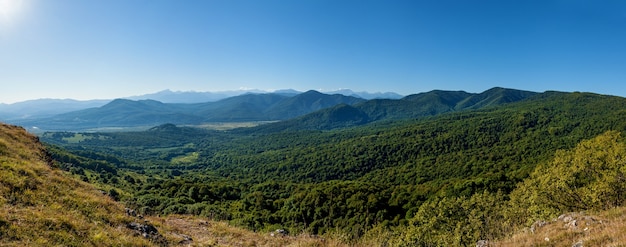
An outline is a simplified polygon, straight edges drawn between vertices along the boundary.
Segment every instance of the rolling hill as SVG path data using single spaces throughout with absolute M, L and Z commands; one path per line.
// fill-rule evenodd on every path
M 497 88 L 479 96 L 456 91 L 433 91 L 398 101 L 436 102 L 420 117 L 371 122 L 365 111 L 354 105 L 342 104 L 287 121 L 251 128 L 222 131 L 207 131 L 167 124 L 142 132 L 110 133 L 47 133 L 41 139 L 62 146 L 68 151 L 53 148 L 52 157 L 71 165 L 72 173 L 86 181 L 113 186 L 125 192 L 124 201 L 144 214 L 189 214 L 223 220 L 257 231 L 272 231 L 276 229 L 325 235 L 339 234 L 357 243 L 368 240 L 391 246 L 452 246 L 473 245 L 482 240 L 495 243 L 540 221 L 548 221 L 565 212 L 584 211 L 594 215 L 600 210 L 623 206 L 623 175 L 626 141 L 621 135 L 626 129 L 626 100 L 620 97 L 583 93 L 548 92 L 537 94 Z M 581 234 L 574 239 L 550 235 L 554 241 L 581 240 Z M 430 108 L 448 111 L 429 117 Z M 351 128 L 325 127 L 330 122 Z M 294 121 L 293 129 L 278 125 Z M 616 243 L 612 240 L 596 240 L 600 243 Z M 452 110 L 460 105 L 471 109 Z M 387 111 L 389 117 L 397 111 Z
M 19 123 L 27 125 L 25 120 L 40 119 L 70 112 L 100 107 L 112 101 L 111 99 L 93 100 L 53 99 L 37 99 L 9 104 L 0 103 L 0 121 L 10 122 L 19 121 Z M 218 101 L 237 96 L 249 94 L 273 94 L 287 97 L 291 97 L 304 93 L 291 89 L 269 92 L 257 90 L 246 90 L 215 92 L 175 91 L 167 90 L 149 94 L 121 98 L 134 101 L 151 100 L 171 104 L 199 104 Z M 325 94 L 333 95 L 337 94 L 364 99 L 397 99 L 402 97 L 401 95 L 389 92 L 385 93 L 379 93 L 357 92 L 347 89 L 337 90 L 339 91 L 326 92 Z M 239 119 L 249 119 L 254 115 L 243 116 L 254 113 L 258 115 L 258 112 L 238 112 L 234 118 L 235 122 Z M 224 113 L 229 114 L 228 110 L 224 109 L 216 112 L 210 118 L 219 118 L 220 113 Z M 217 105 L 208 109 L 214 109 L 219 108 Z
M 47 130 L 91 130 L 112 127 L 142 127 L 146 128 L 168 123 L 183 125 L 197 125 L 205 123 L 220 122 L 289 121 L 266 127 L 270 129 L 284 128 L 289 129 L 328 129 L 359 125 L 375 121 L 421 118 L 450 112 L 484 108 L 523 100 L 538 93 L 511 89 L 493 88 L 482 93 L 474 94 L 461 91 L 442 91 L 438 90 L 408 96 L 401 99 L 374 99 L 370 100 L 339 94 L 324 94 L 313 90 L 294 95 L 277 93 L 267 94 L 245 94 L 228 98 L 214 102 L 187 104 L 163 103 L 155 100 L 134 100 L 120 99 L 114 100 L 103 106 L 76 111 L 38 119 L 15 120 L 10 123 L 31 127 L 39 132 Z M 355 115 L 337 117 L 337 114 L 353 114 Z M 348 105 L 356 109 L 348 108 L 340 105 Z M 317 111 L 321 112 L 309 115 Z
M 353 104 L 364 101 L 363 99 L 336 94 L 332 95 L 323 94 L 315 91 L 310 91 L 293 96 L 288 96 L 284 94 L 247 94 L 236 96 L 213 102 L 190 104 L 182 104 L 164 103 L 152 100 L 142 100 L 136 101 L 124 99 L 116 99 L 103 106 L 65 113 L 49 117 L 37 119 L 15 120 L 10 123 L 31 127 L 36 127 L 37 131 L 48 130 L 84 130 L 111 127 L 150 127 L 168 123 L 194 125 L 211 122 L 239 122 L 281 120 L 292 118 L 339 104 Z
M 362 125 L 376 121 L 387 120 L 415 119 L 434 116 L 446 113 L 493 107 L 524 100 L 541 94 L 534 92 L 501 88 L 493 88 L 484 92 L 477 94 L 468 93 L 463 91 L 448 91 L 436 90 L 407 96 L 401 99 L 375 99 L 351 104 L 325 108 L 315 112 L 295 118 L 256 127 L 253 131 L 268 132 L 288 130 L 325 130 Z

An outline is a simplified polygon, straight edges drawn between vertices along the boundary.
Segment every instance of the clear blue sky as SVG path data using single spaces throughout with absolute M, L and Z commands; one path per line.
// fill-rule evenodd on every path
M 219 91 L 249 88 L 268 90 L 292 88 L 299 90 L 330 90 L 349 88 L 357 91 L 382 92 L 391 91 L 406 95 L 438 89 L 480 92 L 495 86 L 537 91 L 583 91 L 626 96 L 626 1 L 536 0 L 453 1 L 449 0 L 418 1 L 318 0 L 68 0 L 0 0 L 0 102 L 8 103 L 37 98 L 107 99 L 155 92 L 166 89 L 186 91 Z

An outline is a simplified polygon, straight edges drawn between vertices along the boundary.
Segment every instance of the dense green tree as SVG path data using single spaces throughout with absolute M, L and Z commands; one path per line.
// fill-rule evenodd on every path
M 624 205 L 626 197 L 626 145 L 620 133 L 615 131 L 610 131 L 589 140 L 583 141 L 571 150 L 559 150 L 552 161 L 537 168 L 516 190 L 511 193 L 511 202 L 515 207 L 520 215 L 519 219 L 527 219 L 527 223 L 540 219 L 544 219 L 554 216 L 560 212 L 577 211 L 595 209 L 604 209 Z
M 506 229 L 502 229 L 505 223 L 503 214 L 504 198 L 503 194 L 499 193 L 494 193 L 484 192 L 482 193 L 477 193 L 470 197 L 450 197 L 436 198 L 428 201 L 421 206 L 413 218 L 411 218 L 409 226 L 404 232 L 401 238 L 395 241 L 393 245 L 402 246 L 466 246 L 474 244 L 479 240 L 493 240 L 501 236 L 506 233 Z

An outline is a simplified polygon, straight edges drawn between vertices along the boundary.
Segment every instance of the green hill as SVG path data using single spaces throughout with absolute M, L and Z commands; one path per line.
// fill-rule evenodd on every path
M 60 114 L 49 117 L 34 117 L 27 119 L 17 119 L 12 122 L 23 126 L 36 127 L 32 130 L 83 131 L 111 127 L 147 127 L 171 123 L 176 124 L 197 125 L 205 123 L 228 122 L 269 121 L 283 120 L 296 117 L 340 104 L 353 104 L 365 101 L 364 99 L 336 94 L 329 95 L 313 91 L 290 96 L 282 94 L 246 94 L 228 98 L 214 102 L 190 104 L 184 104 L 164 103 L 152 100 L 142 100 L 136 101 L 124 99 L 116 99 L 103 106 Z
M 532 92 L 512 89 L 498 88 L 493 88 L 482 93 L 473 94 L 462 91 L 448 91 L 436 90 L 424 93 L 410 95 L 398 100 L 386 99 L 376 99 L 354 103 L 348 108 L 344 106 L 330 107 L 299 117 L 257 127 L 255 132 L 273 132 L 301 130 L 325 130 L 363 125 L 377 121 L 388 121 L 423 118 L 459 111 L 480 109 L 499 106 L 505 104 L 512 103 L 528 99 L 539 94 Z M 342 114 L 342 118 L 337 118 L 337 114 Z
M 194 132 L 190 129 L 166 125 L 144 132 L 118 133 L 50 133 L 42 136 L 43 140 L 61 145 L 70 152 L 55 151 L 52 156 L 63 162 L 75 161 L 74 170 L 93 171 L 93 162 L 119 157 L 121 162 L 110 171 L 89 174 L 84 180 L 113 186 L 123 192 L 121 200 L 144 214 L 189 214 L 222 220 L 260 232 L 278 229 L 324 235 L 337 234 L 357 243 L 366 239 L 376 242 L 387 238 L 391 245 L 441 246 L 472 245 L 483 238 L 492 241 L 505 238 L 538 220 L 548 220 L 560 213 L 582 210 L 605 210 L 600 205 L 622 206 L 622 200 L 573 204 L 565 199 L 561 204 L 550 204 L 550 198 L 563 198 L 564 188 L 587 188 L 577 192 L 581 199 L 595 194 L 612 195 L 593 188 L 622 188 L 593 181 L 614 181 L 605 179 L 583 179 L 585 174 L 620 174 L 614 158 L 625 156 L 626 150 L 612 149 L 625 141 L 618 134 L 626 130 L 626 98 L 586 93 L 547 92 L 542 94 L 517 96 L 504 89 L 495 89 L 470 105 L 485 106 L 479 109 L 469 109 L 413 119 L 378 121 L 362 124 L 358 123 L 368 116 L 358 105 L 341 105 L 313 113 L 328 123 L 349 124 L 351 128 L 290 129 L 285 128 L 265 129 L 276 124 L 238 130 Z M 565 168 L 542 170 L 572 160 L 582 165 L 598 163 L 599 158 L 585 160 L 580 157 L 597 157 L 612 157 L 611 166 L 593 166 L 573 171 Z M 455 106 L 467 99 L 462 92 L 436 92 L 419 97 L 440 98 L 441 105 Z M 561 187 L 549 187 L 558 171 L 568 172 L 574 184 L 563 182 Z M 314 121 L 307 123 L 305 116 L 298 119 L 299 124 L 321 127 Z
M 264 112 L 272 119 L 278 119 L 283 120 L 297 117 L 320 110 L 342 104 L 351 105 L 366 101 L 362 99 L 350 96 L 346 96 L 339 94 L 328 95 L 312 90 L 311 90 L 287 99 L 278 103 Z

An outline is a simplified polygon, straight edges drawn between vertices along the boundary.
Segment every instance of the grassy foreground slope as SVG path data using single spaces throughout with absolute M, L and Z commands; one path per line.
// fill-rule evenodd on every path
M 0 245 L 29 246 L 109 246 L 132 245 L 152 245 L 148 240 L 136 235 L 133 231 L 124 227 L 134 219 L 125 216 L 123 207 L 88 184 L 64 176 L 62 171 L 53 168 L 43 147 L 36 138 L 19 127 L 0 124 Z
M 89 184 L 72 178 L 59 169 L 55 168 L 38 139 L 20 127 L 7 125 L 0 123 L 0 246 L 191 246 L 322 246 L 342 246 L 334 241 L 306 236 L 286 237 L 273 237 L 266 233 L 257 233 L 230 226 L 223 222 L 207 221 L 198 217 L 172 215 L 167 217 L 148 217 L 144 220 L 126 215 L 124 206 L 110 198 L 101 191 Z M 159 233 L 150 234 L 159 237 L 144 238 L 140 232 L 129 228 L 133 224 L 154 225 Z
M 529 228 L 503 240 L 492 242 L 489 246 L 513 247 L 514 246 L 626 246 L 626 207 L 618 207 L 612 209 L 598 212 L 582 213 L 568 213 L 549 221 L 536 224 L 532 231 Z

